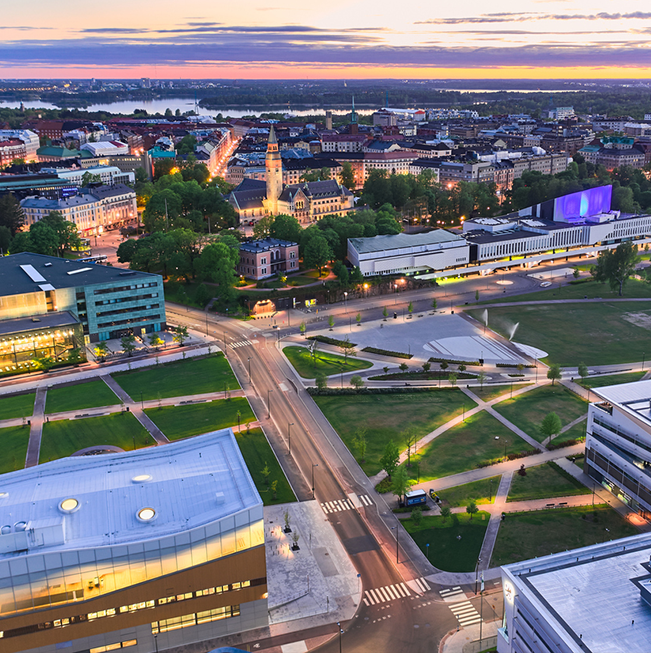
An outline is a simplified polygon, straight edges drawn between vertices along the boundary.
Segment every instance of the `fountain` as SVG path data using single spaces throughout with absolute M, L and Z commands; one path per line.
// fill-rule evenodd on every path
M 483 312 L 483 321 L 486 327 L 487 325 L 488 327 L 488 311 L 486 308 Z
M 510 342 L 513 338 L 519 326 L 519 322 L 518 322 L 509 329 L 510 334 L 509 336 L 509 340 Z

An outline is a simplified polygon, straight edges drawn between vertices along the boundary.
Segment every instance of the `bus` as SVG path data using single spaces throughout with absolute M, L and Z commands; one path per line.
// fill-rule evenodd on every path
M 419 505 L 426 504 L 426 492 L 423 490 L 414 490 L 405 494 L 405 505 L 408 506 Z
M 93 256 L 89 256 L 77 259 L 77 262 L 84 263 L 95 263 L 100 264 L 107 260 L 107 255 L 95 255 Z

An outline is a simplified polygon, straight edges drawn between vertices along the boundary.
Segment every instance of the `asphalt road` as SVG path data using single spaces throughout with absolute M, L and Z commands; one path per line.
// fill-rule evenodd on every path
M 355 470 L 345 458 L 346 453 L 332 444 L 325 431 L 329 426 L 306 394 L 293 383 L 284 359 L 275 346 L 274 337 L 266 338 L 259 332 L 252 332 L 235 320 L 207 316 L 201 311 L 184 309 L 167 304 L 168 320 L 189 325 L 215 336 L 226 347 L 228 358 L 243 386 L 254 391 L 251 403 L 279 457 L 288 458 L 288 425 L 291 424 L 291 459 L 288 465 L 290 478 L 300 500 L 312 499 L 312 473 L 314 477 L 315 498 L 321 502 L 347 498 L 348 491 L 368 495 L 370 485 L 363 472 Z M 443 635 L 456 625 L 453 615 L 440 598 L 434 586 L 431 591 L 418 598 L 412 591 L 412 596 L 373 606 L 362 603 L 354 619 L 343 626 L 345 631 L 340 644 L 346 651 L 380 651 L 397 650 L 418 653 L 432 650 Z M 401 560 L 398 568 L 395 563 L 396 549 L 394 535 L 385 522 L 397 521 L 384 504 L 377 509 L 365 509 L 364 517 L 356 510 L 341 511 L 327 516 L 361 577 L 362 586 L 365 590 L 392 585 L 420 576 L 422 571 L 412 559 L 409 547 L 411 541 L 404 532 L 399 553 Z M 340 643 L 336 637 L 320 648 L 325 651 L 337 651 Z M 232 348 L 231 344 L 253 340 L 258 342 Z M 271 410 L 272 420 L 267 419 Z

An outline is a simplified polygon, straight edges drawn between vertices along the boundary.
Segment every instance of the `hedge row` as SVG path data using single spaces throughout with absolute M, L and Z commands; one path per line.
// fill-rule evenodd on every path
M 536 364 L 530 364 L 502 363 L 498 363 L 497 362 L 496 367 L 507 368 L 518 368 L 520 364 L 524 368 L 536 368 Z
M 546 446 L 548 450 L 555 450 L 567 447 L 572 446 L 579 443 L 585 442 L 585 436 L 579 438 L 567 440 L 556 443 L 552 442 Z
M 377 388 L 363 387 L 358 390 L 351 388 L 340 388 L 328 387 L 321 389 L 314 387 L 308 387 L 307 392 L 313 396 L 359 395 L 400 394 L 409 394 L 423 392 L 443 392 L 451 388 L 444 388 L 440 389 L 436 387 L 395 387 Z
M 426 372 L 419 371 L 415 372 L 393 373 L 370 377 L 369 380 L 403 380 L 407 381 L 412 380 L 432 380 L 445 379 L 449 378 L 450 374 L 455 374 L 458 379 L 476 379 L 476 375 L 472 374 L 447 370 L 438 370 L 434 371 Z
M 483 364 L 479 361 L 466 361 L 451 359 L 431 357 L 427 360 L 431 363 L 438 363 L 445 362 L 449 364 L 463 365 L 470 366 L 480 366 Z
M 337 346 L 344 346 L 349 348 L 358 346 L 356 344 L 345 340 L 342 340 L 320 335 L 306 337 L 309 340 L 314 340 L 326 344 Z
M 507 459 L 510 461 L 519 459 L 533 455 L 543 452 L 537 448 L 531 451 L 525 451 L 513 453 L 508 454 Z M 491 459 L 486 461 L 482 461 L 476 464 L 476 468 L 482 468 L 494 465 L 500 463 L 504 462 L 504 456 L 499 458 Z
M 371 347 L 366 347 L 361 350 L 364 352 L 391 357 L 406 359 L 411 359 L 414 355 L 402 352 L 398 352 Z

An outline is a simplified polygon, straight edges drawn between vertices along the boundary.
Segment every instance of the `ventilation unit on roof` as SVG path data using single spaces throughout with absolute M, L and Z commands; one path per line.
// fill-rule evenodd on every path
M 48 262 L 44 264 L 44 267 L 51 267 L 52 265 L 52 263 L 50 262 Z
M 124 271 L 126 272 L 121 272 L 120 271 L 119 276 L 132 276 L 136 274 L 136 272 L 134 271 Z

